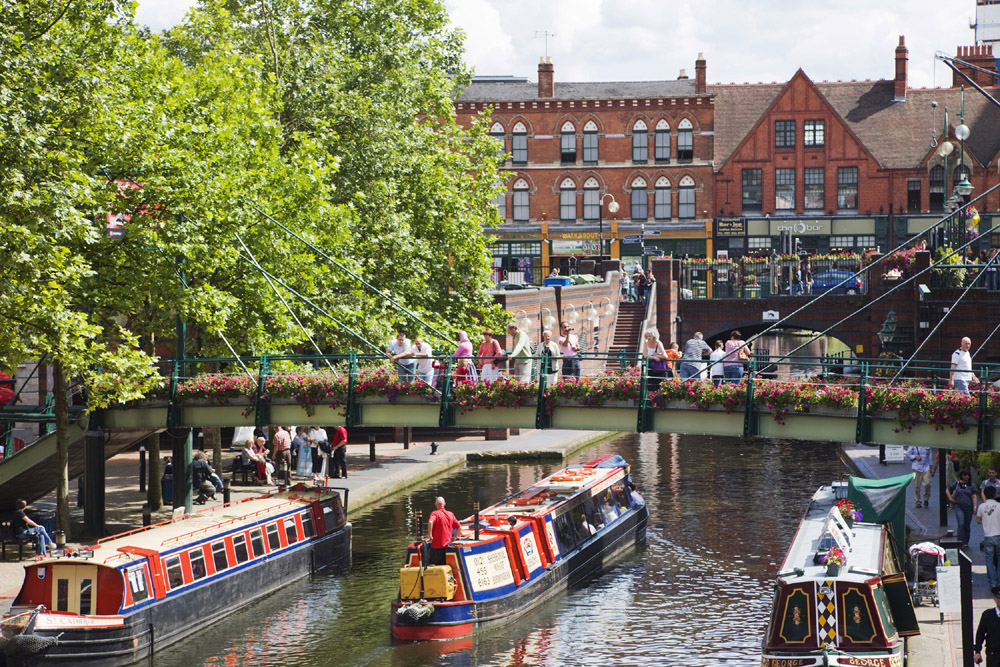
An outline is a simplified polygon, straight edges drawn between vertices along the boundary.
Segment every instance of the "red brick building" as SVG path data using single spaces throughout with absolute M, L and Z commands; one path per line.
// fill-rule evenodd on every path
M 902 36 L 894 54 L 894 78 L 885 80 L 838 82 L 813 82 L 801 69 L 785 84 L 712 85 L 707 91 L 715 97 L 715 139 L 716 191 L 714 248 L 735 255 L 777 249 L 780 231 L 789 230 L 807 251 L 856 250 L 878 247 L 885 250 L 927 229 L 940 218 L 955 183 L 961 180 L 962 144 L 954 138 L 963 107 L 962 81 L 956 74 L 953 89 L 910 89 L 907 84 L 908 53 Z M 1000 110 L 968 85 L 964 94 L 964 121 L 971 131 L 964 145 L 964 168 L 975 188 L 973 197 L 998 182 L 997 159 L 1000 148 Z M 959 58 L 996 72 L 990 47 L 967 47 L 958 49 Z M 994 192 L 978 207 L 981 212 L 998 211 L 1000 199 Z M 996 87 L 996 77 L 973 71 L 980 83 Z M 948 137 L 955 149 L 945 158 L 940 147 Z M 985 232 L 992 224 L 990 215 L 981 215 L 980 229 Z M 997 238 L 984 235 L 980 243 L 999 245 Z
M 492 110 L 492 132 L 509 156 L 505 167 L 512 175 L 505 195 L 495 202 L 506 222 L 494 232 L 498 241 L 493 246 L 498 278 L 537 283 L 556 265 L 566 273 L 582 260 L 604 258 L 634 260 L 642 257 L 642 245 L 656 247 L 666 253 L 705 255 L 710 239 L 707 223 L 714 208 L 713 180 L 714 122 L 713 95 L 707 91 L 705 59 L 698 57 L 693 81 L 684 74 L 670 81 L 561 83 L 555 80 L 554 65 L 544 59 L 538 67 L 538 83 L 515 77 L 477 77 L 455 102 L 459 122 L 466 124 L 488 109 Z M 642 243 L 626 242 L 625 236 L 643 233 Z M 613 213 L 612 200 L 620 206 Z

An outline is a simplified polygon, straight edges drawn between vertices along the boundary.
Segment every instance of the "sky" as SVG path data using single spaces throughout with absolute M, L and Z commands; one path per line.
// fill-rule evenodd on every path
M 951 71 L 933 58 L 938 50 L 954 57 L 957 45 L 974 45 L 974 32 L 968 26 L 975 17 L 975 0 L 814 0 L 488 0 L 444 0 L 451 20 L 466 33 L 466 62 L 478 75 L 520 75 L 535 81 L 539 59 L 546 51 L 545 31 L 555 34 L 547 40 L 548 53 L 555 67 L 555 81 L 619 81 L 675 79 L 683 68 L 692 79 L 698 53 L 705 53 L 708 83 L 788 81 L 799 67 L 814 81 L 889 79 L 894 77 L 894 51 L 902 34 L 909 50 L 909 81 L 911 87 L 950 86 Z M 194 0 L 138 0 L 137 21 L 157 30 L 179 23 Z

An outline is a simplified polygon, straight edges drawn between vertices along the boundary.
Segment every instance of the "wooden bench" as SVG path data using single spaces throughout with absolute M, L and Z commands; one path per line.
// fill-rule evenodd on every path
M 15 543 L 18 547 L 18 559 L 23 560 L 24 556 L 23 552 L 26 544 L 34 551 L 37 546 L 36 537 L 27 535 L 20 537 L 15 529 L 15 524 L 11 521 L 4 521 L 0 523 L 0 559 L 6 560 L 6 545 Z
M 244 466 L 242 462 L 242 456 L 236 456 L 233 461 L 231 468 L 233 485 L 236 485 L 238 476 L 244 485 L 248 485 L 257 484 L 256 473 L 257 468 L 255 462 L 248 466 Z

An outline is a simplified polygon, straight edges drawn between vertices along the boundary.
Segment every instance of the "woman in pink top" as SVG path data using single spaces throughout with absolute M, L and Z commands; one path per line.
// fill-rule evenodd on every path
M 473 351 L 472 344 L 465 331 L 458 332 L 458 345 L 456 350 L 453 354 L 453 358 L 459 360 L 464 358 L 469 360 L 469 372 L 472 382 L 475 383 L 478 377 L 475 367 L 472 363 Z
M 739 382 L 743 374 L 743 360 L 749 357 L 749 352 L 739 330 L 734 330 L 725 345 L 726 354 L 723 358 L 723 365 L 724 377 L 726 382 Z
M 496 380 L 498 376 L 498 362 L 503 356 L 503 352 L 497 340 L 493 337 L 493 333 L 491 329 L 486 329 L 483 333 L 484 340 L 480 345 L 477 353 L 478 361 L 484 383 L 490 383 Z

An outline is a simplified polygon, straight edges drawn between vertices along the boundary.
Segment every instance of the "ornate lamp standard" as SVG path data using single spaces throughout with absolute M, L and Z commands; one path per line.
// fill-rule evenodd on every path
M 614 196 L 610 193 L 604 193 L 599 200 L 599 259 L 603 262 L 603 252 L 604 248 L 603 243 L 603 210 L 605 198 L 610 197 L 611 201 L 608 205 L 609 212 L 613 214 L 617 213 L 620 207 Z

